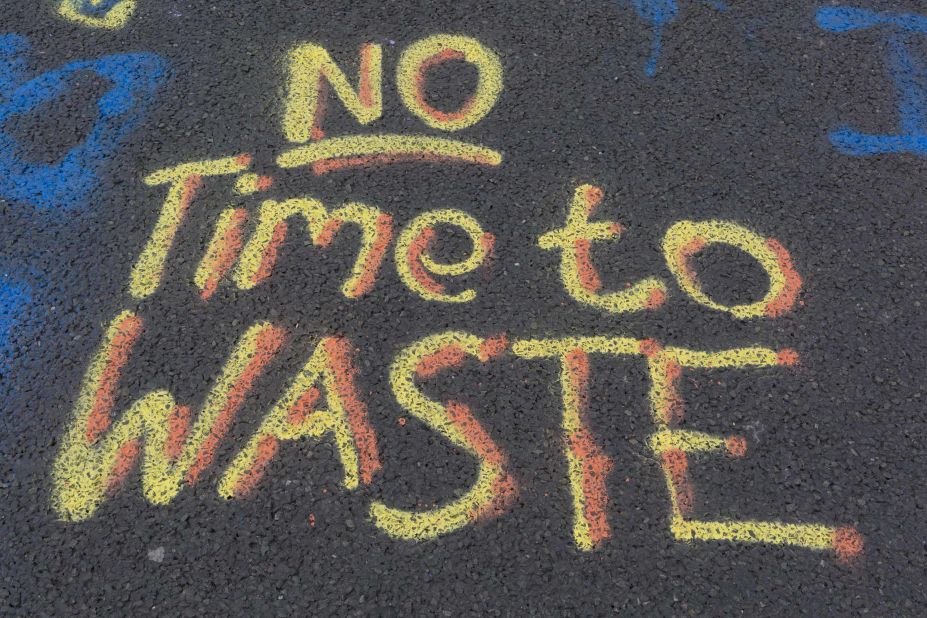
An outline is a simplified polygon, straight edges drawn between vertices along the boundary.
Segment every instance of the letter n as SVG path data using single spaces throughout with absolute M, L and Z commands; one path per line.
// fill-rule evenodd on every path
M 304 143 L 312 139 L 320 139 L 323 135 L 320 126 L 324 111 L 326 84 L 331 86 L 335 94 L 352 116 L 361 124 L 369 124 L 382 116 L 382 49 L 378 44 L 366 43 L 361 48 L 360 53 L 358 86 L 356 90 L 352 88 L 345 73 L 337 66 L 326 49 L 314 44 L 307 43 L 294 48 L 289 55 L 288 93 L 283 124 L 284 135 L 291 142 Z

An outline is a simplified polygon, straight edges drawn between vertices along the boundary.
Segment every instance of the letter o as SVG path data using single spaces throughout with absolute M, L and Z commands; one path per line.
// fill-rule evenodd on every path
M 501 62 L 496 54 L 471 37 L 448 35 L 434 35 L 411 44 L 402 54 L 397 65 L 397 83 L 400 96 L 405 106 L 430 127 L 448 131 L 456 131 L 473 125 L 481 120 L 494 106 L 503 87 Z M 432 67 L 449 60 L 462 60 L 475 66 L 480 74 L 475 92 L 457 111 L 445 112 L 432 107 L 425 99 L 424 92 L 427 71 Z
M 680 221 L 671 226 L 664 236 L 662 248 L 667 265 L 675 277 L 680 287 L 696 301 L 708 307 L 730 313 L 738 318 L 769 317 L 778 317 L 792 310 L 802 283 L 801 278 L 795 270 L 788 252 L 777 240 L 763 237 L 746 228 L 732 222 L 718 221 L 695 222 L 691 221 Z M 759 263 L 769 276 L 770 284 L 766 294 L 761 300 L 753 303 L 730 306 L 715 302 L 702 289 L 701 284 L 690 264 L 690 259 L 710 244 L 727 244 L 748 253 Z

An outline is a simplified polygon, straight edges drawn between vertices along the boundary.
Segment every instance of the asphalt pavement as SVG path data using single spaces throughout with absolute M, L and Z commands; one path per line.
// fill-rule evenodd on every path
M 3 0 L 0 20 L 0 616 L 531 616 L 922 616 L 927 614 L 927 397 L 927 293 L 927 10 L 912 0 L 831 3 L 675 0 L 498 2 L 242 0 Z

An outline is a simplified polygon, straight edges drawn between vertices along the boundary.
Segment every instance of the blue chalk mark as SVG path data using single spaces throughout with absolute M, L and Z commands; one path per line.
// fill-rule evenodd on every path
M 145 116 L 159 86 L 166 78 L 167 64 L 160 56 L 148 53 L 117 54 L 90 61 L 75 61 L 17 86 L 10 77 L 23 70 L 22 59 L 25 39 L 8 35 L 0 39 L 0 71 L 13 67 L 0 84 L 15 87 L 0 106 L 0 195 L 46 209 L 72 209 L 82 207 L 99 182 L 102 168 L 120 144 Z M 95 124 L 85 139 L 70 150 L 53 166 L 25 160 L 19 154 L 22 149 L 15 138 L 2 130 L 3 123 L 12 117 L 29 113 L 60 98 L 69 91 L 73 77 L 82 71 L 90 71 L 111 82 L 112 88 L 97 99 L 98 115 Z
M 663 35 L 665 27 L 674 21 L 678 15 L 679 9 L 677 0 L 631 0 L 631 5 L 640 18 L 649 24 L 652 29 L 652 34 L 650 54 L 645 65 L 645 74 L 650 77 L 655 76 L 659 57 L 662 49 Z M 719 11 L 726 11 L 728 7 L 725 3 L 719 0 L 703 0 L 704 4 Z
M 652 34 L 651 49 L 650 55 L 645 66 L 645 74 L 649 77 L 654 77 L 656 73 L 658 59 L 662 48 L 662 35 L 663 31 L 662 27 L 655 28 Z
M 631 0 L 631 5 L 640 18 L 651 25 L 652 34 L 650 55 L 645 66 L 645 74 L 650 77 L 655 76 L 658 61 L 662 48 L 663 29 L 675 19 L 679 12 L 679 8 L 676 0 Z
M 911 52 L 909 46 L 911 33 L 919 35 L 927 34 L 927 17 L 917 15 L 879 12 L 850 7 L 825 7 L 816 12 L 816 22 L 819 27 L 830 32 L 843 33 L 887 25 L 892 31 L 889 37 L 888 56 L 888 67 L 896 88 L 901 134 L 870 134 L 843 127 L 830 133 L 829 138 L 833 146 L 841 153 L 852 156 L 868 156 L 890 153 L 904 153 L 927 156 L 927 69 L 922 60 Z
M 31 298 L 30 289 L 26 284 L 15 280 L 8 280 L 8 274 L 0 278 L 0 349 L 5 348 L 11 337 L 12 331 Z
M 901 14 L 871 11 L 864 9 L 849 7 L 827 7 L 818 9 L 816 16 L 816 23 L 820 27 L 831 32 L 842 33 L 884 25 L 894 26 L 907 31 L 927 34 L 927 17 L 911 14 Z
M 898 93 L 898 105 L 901 119 L 900 123 L 903 133 L 909 135 L 927 135 L 927 71 L 922 61 L 909 51 L 904 34 L 895 34 L 891 37 L 889 48 L 891 70 Z

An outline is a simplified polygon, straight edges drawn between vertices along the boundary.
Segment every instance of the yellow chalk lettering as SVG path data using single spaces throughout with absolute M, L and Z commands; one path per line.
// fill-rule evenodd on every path
M 236 283 L 240 289 L 251 289 L 271 274 L 276 258 L 277 251 L 287 235 L 287 220 L 295 216 L 300 216 L 305 220 L 312 239 L 317 246 L 326 247 L 344 224 L 349 223 L 359 226 L 362 233 L 361 246 L 350 276 L 341 288 L 347 298 L 358 298 L 371 290 L 392 237 L 392 218 L 376 208 L 357 203 L 350 203 L 329 213 L 319 200 L 307 198 L 295 198 L 283 201 L 267 200 L 261 205 L 257 227 L 245 246 L 235 273 Z
M 538 245 L 543 249 L 561 251 L 561 279 L 570 296 L 580 302 L 613 313 L 625 313 L 657 308 L 665 301 L 666 287 L 660 280 L 653 278 L 643 280 L 623 291 L 600 293 L 602 285 L 597 270 L 591 261 L 591 243 L 618 239 L 623 231 L 621 225 L 612 221 L 592 222 L 588 220 L 603 197 L 602 190 L 591 185 L 581 185 L 576 189 L 564 227 L 544 234 L 538 238 Z
M 153 504 L 168 504 L 180 490 L 184 479 L 191 485 L 211 462 L 219 443 L 254 381 L 282 343 L 283 331 L 266 323 L 255 324 L 242 336 L 205 401 L 202 410 L 191 428 L 189 408 L 178 406 L 169 392 L 160 389 L 137 400 L 114 425 L 111 414 L 120 375 L 142 328 L 142 320 L 127 310 L 117 316 L 109 326 L 100 349 L 90 365 L 74 409 L 73 419 L 54 465 L 54 508 L 63 519 L 77 521 L 91 517 L 112 489 L 119 486 L 144 445 L 142 471 L 144 496 Z
M 350 86 L 347 76 L 335 63 L 326 49 L 311 43 L 306 43 L 295 48 L 289 55 L 289 75 L 288 94 L 283 124 L 284 136 L 291 142 L 302 143 L 321 136 L 319 129 L 323 105 L 321 90 L 324 83 L 330 84 L 339 100 L 360 124 L 369 124 L 382 116 L 382 50 L 380 45 L 369 43 L 362 46 L 360 54 L 359 85 L 356 91 Z
M 730 349 L 717 352 L 704 352 L 672 347 L 664 349 L 655 344 L 646 345 L 651 381 L 651 404 L 656 430 L 649 440 L 651 448 L 661 461 L 671 504 L 671 531 L 675 538 L 685 541 L 720 541 L 790 545 L 817 550 L 833 550 L 842 559 L 850 559 L 862 551 L 862 538 L 853 528 L 837 528 L 816 524 L 786 523 L 775 521 L 703 521 L 692 519 L 694 492 L 688 477 L 688 453 L 699 452 L 727 453 L 735 457 L 742 457 L 746 452 L 746 441 L 740 436 L 722 437 L 674 427 L 682 418 L 683 401 L 678 386 L 683 369 L 760 368 L 795 364 L 796 356 L 791 350 L 777 351 L 757 347 Z
M 501 62 L 496 54 L 478 41 L 470 37 L 449 35 L 435 35 L 414 43 L 404 50 L 397 65 L 397 84 L 400 96 L 406 107 L 430 127 L 447 131 L 456 131 L 476 124 L 494 107 L 503 88 L 503 72 Z M 478 83 L 474 94 L 455 112 L 445 112 L 435 109 L 425 100 L 425 89 L 426 73 L 429 68 L 446 60 L 460 60 L 472 64 L 479 72 Z
M 208 300 L 216 290 L 221 279 L 234 263 L 241 244 L 242 228 L 247 218 L 247 211 L 243 208 L 227 208 L 220 213 L 213 236 L 201 261 L 194 275 L 194 283 L 200 289 L 202 298 Z
M 454 303 L 463 303 L 473 300 L 477 293 L 472 289 L 467 289 L 457 294 L 447 294 L 444 285 L 432 278 L 432 274 L 442 276 L 460 276 L 478 269 L 491 254 L 494 238 L 491 234 L 484 232 L 477 220 L 463 211 L 448 209 L 427 212 L 413 219 L 400 235 L 395 250 L 395 263 L 401 279 L 411 290 L 426 300 Z M 429 255 L 429 247 L 435 236 L 435 228 L 439 225 L 452 225 L 462 230 L 469 236 L 472 246 L 470 255 L 464 260 L 454 263 L 438 263 Z
M 154 293 L 160 284 L 168 254 L 173 245 L 175 236 L 202 181 L 203 177 L 234 174 L 247 168 L 251 161 L 247 154 L 235 157 L 186 163 L 154 172 L 145 178 L 144 182 L 149 186 L 169 184 L 168 193 L 152 234 L 139 257 L 131 273 L 129 289 L 132 296 L 137 299 L 144 298 Z
M 691 221 L 679 221 L 669 228 L 664 236 L 663 249 L 666 262 L 681 288 L 697 302 L 713 309 L 727 312 L 741 319 L 757 317 L 777 317 L 790 311 L 793 307 L 803 282 L 794 268 L 788 251 L 775 239 L 767 239 L 735 223 L 722 221 L 695 222 Z M 748 253 L 764 268 L 770 281 L 768 290 L 764 298 L 752 303 L 729 306 L 715 302 L 702 289 L 701 284 L 690 263 L 690 258 L 711 244 L 727 244 Z
M 447 367 L 461 363 L 468 355 L 485 361 L 499 352 L 498 346 L 491 352 L 492 342 L 463 332 L 449 332 L 427 337 L 409 346 L 395 358 L 390 371 L 390 381 L 398 402 L 414 416 L 424 422 L 451 442 L 479 459 L 480 467 L 476 482 L 462 497 L 429 511 L 409 511 L 391 507 L 377 500 L 371 505 L 370 513 L 376 525 L 392 537 L 413 540 L 426 540 L 457 530 L 481 518 L 500 513 L 515 491 L 513 481 L 506 471 L 506 457 L 473 416 L 465 404 L 454 402 L 443 405 L 426 397 L 416 384 L 416 378 L 423 379 Z
M 525 359 L 557 358 L 562 366 L 560 377 L 563 407 L 562 426 L 564 445 L 573 503 L 573 537 L 577 547 L 585 551 L 593 550 L 612 535 L 607 517 L 608 495 L 605 482 L 613 464 L 595 440 L 587 416 L 590 370 L 589 353 L 637 356 L 641 354 L 638 340 L 628 338 L 580 337 L 575 338 L 515 341 L 512 352 Z
M 329 434 L 336 444 L 344 471 L 343 485 L 350 490 L 356 489 L 360 483 L 369 484 L 380 465 L 375 436 L 367 418 L 366 407 L 356 395 L 348 341 L 342 339 L 328 338 L 321 341 L 308 362 L 298 374 L 286 392 L 266 416 L 254 436 L 232 463 L 219 483 L 219 494 L 227 498 L 246 495 L 256 486 L 274 455 L 279 441 L 293 441 L 308 438 L 320 439 Z M 316 385 L 323 386 L 328 405 L 328 409 L 318 409 L 316 405 L 321 392 Z

